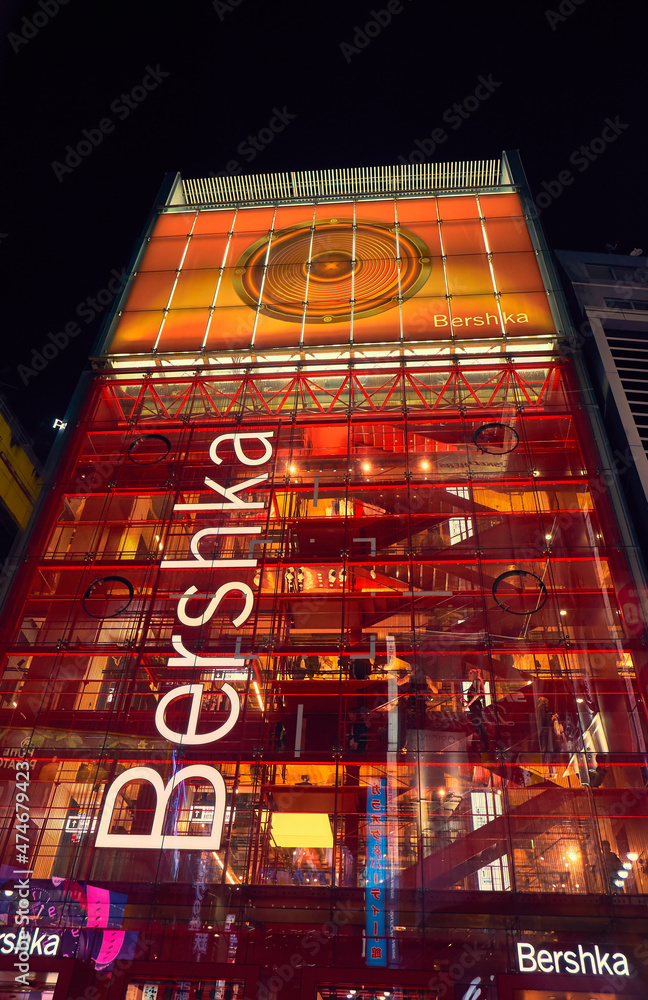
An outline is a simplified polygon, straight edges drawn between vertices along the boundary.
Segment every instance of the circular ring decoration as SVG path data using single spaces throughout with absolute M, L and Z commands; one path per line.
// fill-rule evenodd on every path
M 399 301 L 415 294 L 427 281 L 432 267 L 430 251 L 419 237 L 401 227 L 396 234 L 389 225 L 377 222 L 346 219 L 330 219 L 312 223 L 308 222 L 277 231 L 255 242 L 241 255 L 234 268 L 233 286 L 242 301 L 255 310 L 260 302 L 264 314 L 279 320 L 301 323 L 305 311 L 306 321 L 313 323 L 343 322 L 350 318 L 352 297 L 354 318 L 365 318 L 396 307 Z
M 492 586 L 492 594 L 498 606 L 510 614 L 526 617 L 542 609 L 547 600 L 548 594 L 546 587 L 541 579 L 535 574 L 522 570 L 511 570 L 501 574 L 497 577 Z M 497 591 L 504 582 L 515 577 L 522 581 L 521 587 L 516 587 L 516 592 L 511 594 L 510 599 L 506 599 L 504 594 L 498 595 Z M 530 607 L 525 607 L 521 610 L 514 610 L 511 606 L 511 599 L 516 600 L 523 606 L 525 595 L 528 599 Z M 525 592 L 524 577 L 533 582 L 533 589 L 529 588 Z
M 82 598 L 82 604 L 85 611 L 89 616 L 98 619 L 107 619 L 116 617 L 125 611 L 134 599 L 134 588 L 132 583 L 126 578 L 119 576 L 106 576 L 93 581 L 86 590 Z M 117 583 L 125 587 L 128 596 L 97 595 L 93 592 L 103 584 Z M 102 601 L 106 604 L 119 601 L 119 606 L 110 613 L 97 614 L 90 610 L 87 603 L 91 598 L 98 602 Z
M 171 449 L 171 441 L 164 435 L 156 433 L 152 433 L 139 436 L 128 446 L 127 455 L 129 460 L 136 464 L 144 465 L 155 464 L 163 460 L 169 453 Z M 144 442 L 161 442 L 166 449 L 159 454 L 153 452 L 153 458 L 147 457 L 146 460 L 137 457 L 137 452 L 133 455 L 133 450 Z M 146 451 L 142 454 L 148 457 L 151 453 Z
M 489 454 L 502 456 L 511 453 L 518 447 L 520 439 L 516 430 L 509 425 L 499 422 L 491 422 L 482 425 L 476 430 L 473 436 L 473 442 L 480 452 Z M 497 447 L 498 441 L 497 437 L 498 433 L 503 437 L 502 445 L 505 444 L 507 432 L 512 436 L 512 446 L 508 448 L 501 447 Z M 484 435 L 484 441 L 479 441 L 480 435 Z

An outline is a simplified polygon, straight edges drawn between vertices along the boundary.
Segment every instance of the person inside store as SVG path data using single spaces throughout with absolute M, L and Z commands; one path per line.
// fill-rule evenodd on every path
M 617 854 L 611 850 L 610 843 L 608 840 L 602 840 L 601 843 L 603 859 L 605 869 L 609 888 L 611 892 L 617 892 L 619 887 L 615 884 L 619 879 L 618 871 L 623 870 L 622 861 Z
M 552 714 L 548 699 L 543 696 L 538 699 L 536 707 L 536 719 L 539 743 L 540 750 L 542 754 L 552 754 L 554 749 L 553 740 L 553 729 Z
M 366 752 L 368 739 L 368 727 L 366 722 L 360 714 L 353 711 L 349 713 L 350 729 L 348 740 L 349 749 L 355 753 L 359 753 Z
M 480 740 L 483 751 L 489 750 L 489 739 L 484 720 L 485 696 L 485 688 L 481 672 L 478 668 L 472 668 L 469 672 L 470 685 L 464 696 L 464 707 Z

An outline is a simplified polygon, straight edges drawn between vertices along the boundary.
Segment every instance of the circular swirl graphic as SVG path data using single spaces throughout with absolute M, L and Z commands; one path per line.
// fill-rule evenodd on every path
M 127 609 L 134 599 L 134 586 L 127 578 L 119 576 L 106 576 L 93 581 L 87 588 L 82 598 L 82 605 L 86 613 L 91 617 L 97 619 L 105 619 L 117 617 Z
M 171 449 L 171 441 L 164 435 L 156 433 L 151 433 L 137 437 L 129 446 L 127 452 L 127 456 L 130 461 L 136 464 L 142 465 L 155 464 L 163 460 L 169 453 Z
M 301 322 L 305 311 L 306 321 L 318 323 L 341 322 L 350 318 L 352 298 L 354 318 L 363 318 L 394 308 L 400 296 L 407 299 L 423 286 L 431 270 L 430 252 L 422 240 L 407 230 L 372 221 L 354 221 L 346 219 L 332 219 L 290 227 L 271 234 L 269 255 L 267 236 L 251 245 L 236 262 L 233 282 L 236 292 L 246 304 L 256 309 L 260 301 L 264 314 L 285 321 Z
M 548 596 L 546 587 L 542 580 L 535 574 L 524 570 L 510 570 L 499 575 L 493 583 L 492 588 L 492 594 L 499 607 L 511 614 L 521 616 L 530 616 L 543 608 Z
M 509 425 L 499 422 L 490 422 L 482 425 L 476 430 L 473 436 L 473 442 L 480 451 L 487 454 L 500 455 L 505 455 L 514 451 L 519 445 L 519 436 L 516 430 Z

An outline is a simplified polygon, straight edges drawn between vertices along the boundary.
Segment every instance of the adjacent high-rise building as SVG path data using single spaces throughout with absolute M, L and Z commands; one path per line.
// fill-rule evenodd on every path
M 648 504 L 648 262 L 640 252 L 628 255 L 591 253 L 575 251 L 558 251 L 556 255 L 566 275 L 579 317 L 574 344 L 582 352 L 589 369 L 607 434 L 613 446 L 627 503 L 637 524 L 642 524 Z M 648 559 L 648 538 L 643 530 L 638 534 L 646 559 Z
M 6 568 L 4 564 L 13 543 L 26 528 L 42 485 L 40 476 L 41 464 L 32 449 L 33 442 L 29 439 L 17 418 L 4 398 L 0 395 L 0 563 L 3 576 Z
M 67 417 L 58 468 L 5 608 L 0 703 L 3 820 L 0 950 L 0 995 L 46 1000 L 540 1000 L 608 996 L 644 998 L 648 988 L 648 812 L 646 738 L 646 593 L 639 550 L 618 486 L 615 461 L 573 340 L 573 333 L 515 154 L 494 161 L 192 180 L 172 177 L 162 192 L 125 289 Z

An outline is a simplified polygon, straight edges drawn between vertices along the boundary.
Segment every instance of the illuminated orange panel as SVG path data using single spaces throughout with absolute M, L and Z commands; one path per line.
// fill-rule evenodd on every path
M 448 221 L 442 223 L 441 234 L 443 245 L 443 252 L 447 255 L 484 253 L 486 249 L 480 221 Z
M 365 219 L 393 226 L 395 222 L 395 208 L 394 201 L 391 199 L 387 200 L 362 202 L 357 205 L 356 213 L 358 220 Z
M 149 243 L 142 262 L 139 267 L 139 271 L 178 270 L 187 243 L 186 238 L 177 237 L 161 238 L 162 239 L 153 238 Z
M 474 195 L 467 196 L 447 197 L 439 197 L 438 202 L 439 216 L 443 221 L 448 220 L 477 220 L 480 214 L 477 201 Z
M 171 304 L 171 309 L 196 307 L 212 305 L 221 271 L 212 269 L 188 270 L 184 269 L 180 273 Z
M 237 214 L 234 226 L 234 231 L 238 233 L 259 233 L 263 231 L 268 232 L 272 229 L 274 213 L 274 208 L 265 207 L 263 208 L 252 208 L 240 209 Z M 308 206 L 305 211 L 308 218 Z
M 360 320 L 354 320 L 353 331 L 353 339 L 355 343 L 390 343 L 400 339 L 401 323 L 399 307 L 396 303 L 394 308 L 386 312 Z
M 234 267 L 238 264 L 242 255 L 249 255 L 252 247 L 258 246 L 262 253 L 266 253 L 270 240 L 270 230 L 264 230 L 246 231 L 240 230 L 236 227 L 230 241 L 227 258 L 227 266 Z M 265 257 L 262 262 L 265 263 Z
M 218 303 L 219 307 L 238 307 L 242 306 L 243 302 L 240 296 L 235 289 L 235 278 L 236 276 L 234 267 L 223 268 L 221 281 L 218 298 Z
M 163 309 L 167 306 L 176 275 L 176 271 L 146 271 L 138 274 L 133 284 L 128 301 L 128 311 L 154 309 Z
M 411 232 L 421 240 L 427 249 L 430 256 L 441 256 L 441 246 L 439 230 L 439 224 L 435 221 L 423 221 L 425 222 L 400 223 L 401 228 L 407 232 Z M 407 245 L 403 248 L 400 248 L 401 255 L 407 253 Z
M 150 240 L 131 298 L 117 328 L 113 350 L 149 351 L 155 344 L 161 311 L 182 259 L 183 263 L 158 350 L 199 350 L 207 325 L 204 310 L 212 304 L 218 287 L 217 309 L 208 334 L 209 350 L 249 347 L 256 321 L 255 347 L 294 347 L 300 340 L 304 303 L 307 311 L 303 342 L 308 346 L 349 344 L 353 301 L 353 341 L 362 344 L 392 342 L 403 334 L 409 341 L 501 335 L 500 316 L 494 317 L 493 278 L 485 253 L 491 249 L 497 290 L 506 296 L 507 333 L 523 336 L 552 332 L 553 323 L 517 195 L 452 196 L 375 200 L 356 203 L 357 231 L 351 232 L 352 202 L 200 212 L 189 241 L 184 235 L 195 221 L 194 212 L 175 213 L 160 219 L 155 232 L 175 233 Z M 400 229 L 392 225 L 396 211 Z M 258 299 L 263 307 L 256 319 Z M 450 308 L 445 294 L 452 295 Z
M 505 325 L 509 334 L 522 335 L 539 335 L 555 333 L 555 325 L 552 318 L 545 292 L 517 292 L 513 294 L 502 294 L 500 301 L 505 320 Z M 515 322 L 511 323 L 507 319 L 508 314 L 516 317 Z M 519 315 L 528 317 L 528 323 L 520 319 Z
M 120 318 L 110 349 L 112 353 L 137 353 L 150 351 L 154 346 L 163 316 L 162 310 L 156 311 L 143 311 L 137 312 L 125 311 Z
M 236 213 L 231 209 L 225 210 L 205 210 L 199 213 L 198 218 L 192 232 L 194 236 L 210 234 L 215 234 L 228 233 L 232 228 Z
M 293 346 L 300 341 L 301 323 L 290 324 L 267 315 L 261 310 L 258 316 L 254 344 L 258 348 L 271 348 L 289 346 Z M 250 310 L 251 316 L 255 315 Z
M 493 283 L 486 253 L 479 255 L 451 256 L 447 258 L 446 265 L 449 295 L 457 296 L 494 292 Z
M 307 323 L 304 328 L 304 343 L 308 345 L 321 345 L 344 344 L 349 342 L 350 334 L 350 321 L 346 319 L 342 321 L 328 324 L 316 323 Z
M 493 269 L 495 274 L 497 289 L 502 292 L 525 291 L 543 291 L 542 279 L 535 254 L 531 252 L 526 253 L 494 253 L 492 259 Z
M 437 200 L 434 196 L 427 198 L 417 198 L 413 199 L 403 198 L 397 198 L 397 207 L 398 220 L 401 225 L 413 226 L 417 223 L 426 222 L 436 222 L 438 218 L 438 209 Z
M 186 236 L 191 232 L 196 215 L 196 211 L 189 212 L 172 213 L 160 215 L 156 223 L 153 236 L 155 238 L 177 236 Z
M 489 248 L 491 252 L 524 251 L 532 251 L 532 245 L 529 233 L 524 220 L 522 216 L 504 219 L 489 219 L 485 221 L 486 234 Z
M 223 266 L 225 258 L 225 254 L 228 244 L 228 237 L 226 233 L 219 235 L 193 236 L 190 240 L 182 266 L 189 269 L 200 268 L 217 268 Z
M 201 345 L 206 331 L 209 314 L 209 309 L 193 308 L 195 309 L 171 309 L 168 313 L 160 337 L 158 350 L 165 351 L 174 349 L 168 345 L 177 345 L 179 350 L 193 350 Z
M 306 205 L 298 206 L 277 207 L 274 219 L 274 230 L 277 231 L 297 225 L 301 225 L 306 222 L 310 223 L 313 218 L 313 206 Z
M 449 322 L 448 299 L 444 296 L 426 297 L 420 296 L 403 303 L 402 309 L 404 338 L 408 340 L 448 339 L 449 334 Z
M 505 194 L 486 194 L 478 196 L 483 216 L 487 218 L 523 216 L 521 201 L 519 197 L 516 193 L 507 193 Z
M 216 308 L 213 313 L 213 317 L 209 329 L 207 344 L 209 350 L 214 351 L 248 347 L 251 343 L 252 334 L 255 318 L 255 312 L 246 306 L 240 306 L 236 308 Z
M 452 324 L 452 331 L 455 337 L 472 339 L 477 338 L 500 337 L 502 333 L 502 327 L 496 298 L 494 294 L 484 294 L 482 295 L 456 295 L 451 300 Z
M 315 206 L 315 221 L 348 219 L 353 220 L 354 208 L 353 202 L 338 202 L 336 203 L 322 203 Z M 360 215 L 364 203 L 358 203 L 358 215 Z M 304 222 L 311 216 L 306 212 Z

